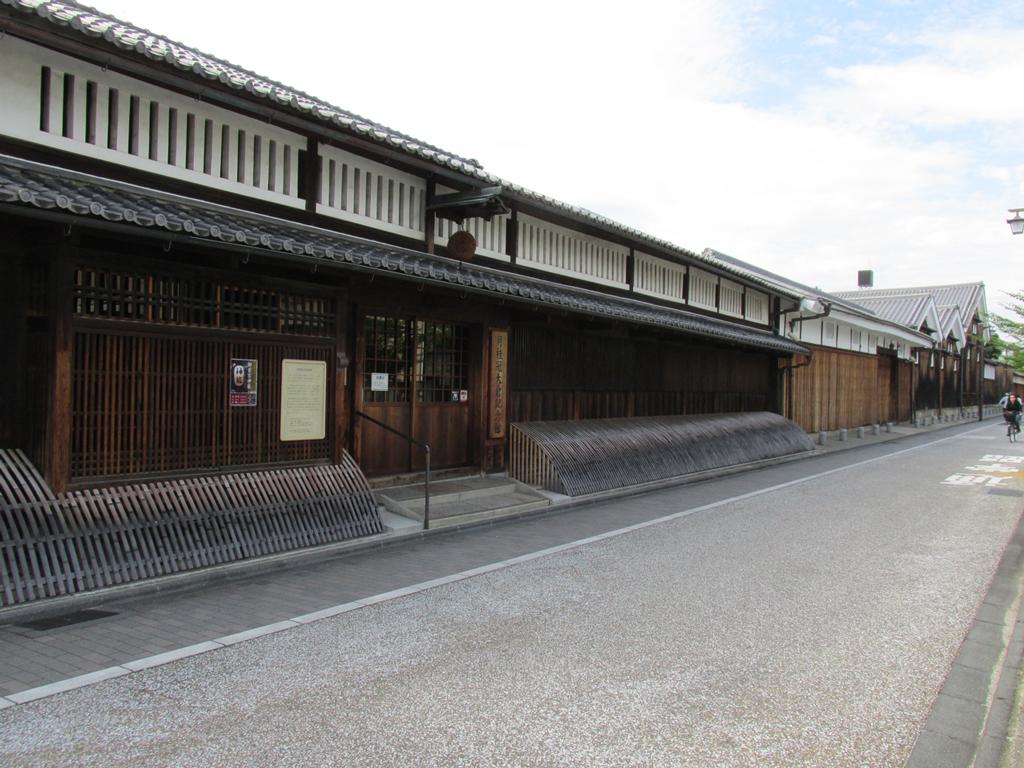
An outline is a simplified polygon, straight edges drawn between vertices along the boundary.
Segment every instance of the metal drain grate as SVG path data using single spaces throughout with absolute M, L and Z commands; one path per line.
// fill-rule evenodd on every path
M 45 631 L 94 620 L 118 615 L 118 612 L 93 609 L 86 609 L 62 615 L 18 624 L 19 627 L 38 631 Z

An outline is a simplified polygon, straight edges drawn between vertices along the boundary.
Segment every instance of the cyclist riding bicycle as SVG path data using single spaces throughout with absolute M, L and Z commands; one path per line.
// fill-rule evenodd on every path
M 1008 422 L 1012 422 L 1015 426 L 1015 432 L 1020 432 L 1020 426 L 1022 411 L 1024 408 L 1020 399 L 1016 395 L 1011 393 L 1008 397 L 1006 404 L 1003 411 L 1004 419 Z

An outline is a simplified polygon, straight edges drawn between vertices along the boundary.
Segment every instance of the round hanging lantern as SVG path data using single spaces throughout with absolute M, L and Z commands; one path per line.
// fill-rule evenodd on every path
M 475 238 L 468 231 L 457 231 L 450 236 L 447 247 L 449 255 L 453 258 L 465 261 L 471 260 L 475 254 L 477 244 Z

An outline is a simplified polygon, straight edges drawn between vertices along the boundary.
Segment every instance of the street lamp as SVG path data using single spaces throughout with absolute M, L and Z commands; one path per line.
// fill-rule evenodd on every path
M 1010 218 L 1006 220 L 1011 229 L 1012 234 L 1017 235 L 1024 233 L 1024 217 L 1020 214 L 1024 212 L 1024 208 L 1018 208 L 1014 209 L 1009 209 L 1010 213 L 1015 214 Z

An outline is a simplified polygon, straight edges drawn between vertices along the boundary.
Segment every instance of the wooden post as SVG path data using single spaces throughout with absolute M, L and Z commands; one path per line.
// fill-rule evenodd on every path
M 0 247 L 0 328 L 6 329 L 0 336 L 0 353 L 15 370 L 23 369 L 25 361 L 26 311 L 24 297 L 25 293 L 23 278 L 26 260 L 11 248 L 12 243 L 2 243 Z M 24 447 L 25 434 L 29 428 L 25 423 L 24 406 L 25 376 L 5 376 L 0 382 L 0 440 L 0 444 Z
M 417 434 L 418 400 L 419 386 L 416 373 L 418 364 L 417 321 L 409 317 L 407 339 L 406 358 L 409 362 L 408 372 L 409 392 L 408 412 L 409 414 L 408 433 L 414 440 L 421 440 L 425 443 L 429 439 L 428 435 L 421 436 Z M 410 440 L 407 444 L 407 456 L 406 463 L 407 471 L 414 471 L 418 452 L 420 448 Z M 432 217 L 432 213 L 427 215 Z
M 895 361 L 895 376 L 890 376 L 890 386 L 895 386 L 895 414 L 892 420 L 900 422 L 901 406 L 900 408 L 901 398 L 900 376 L 901 362 L 898 356 Z M 880 417 L 877 421 L 881 421 Z
M 332 442 L 331 449 L 333 463 L 338 464 L 342 463 L 351 422 L 353 418 L 348 396 L 348 373 L 354 363 L 352 351 L 348 343 L 348 324 L 346 314 L 348 307 L 346 292 L 339 291 L 335 298 L 335 325 L 333 405 L 334 423 L 331 435 Z
M 914 422 L 916 411 L 917 399 L 916 401 L 917 390 L 920 380 L 920 375 L 921 355 L 919 354 L 912 366 L 910 374 L 910 421 Z
M 435 254 L 435 218 L 433 213 L 428 210 L 424 210 L 424 227 L 425 251 L 429 254 Z M 426 199 L 428 206 L 433 200 L 436 193 L 436 182 L 432 180 L 428 180 L 426 186 Z
M 70 454 L 72 407 L 72 334 L 71 323 L 73 267 L 72 258 L 72 245 L 65 240 L 57 249 L 53 259 L 50 277 L 50 313 L 52 349 L 49 383 L 49 406 L 47 420 L 46 451 L 46 479 L 56 494 L 67 491 L 70 481 Z
M 785 416 L 785 382 L 786 368 L 779 365 L 782 360 L 778 357 L 771 357 L 770 362 L 771 387 L 770 400 L 773 406 L 772 410 L 780 415 Z M 789 363 L 793 362 L 792 356 Z
M 984 359 L 984 347 L 982 333 L 982 327 L 980 323 L 978 324 L 977 347 L 977 389 L 978 411 L 978 422 L 983 421 L 983 397 L 982 393 L 983 389 Z
M 959 375 L 959 380 L 958 407 L 962 410 L 964 407 L 964 395 L 966 387 L 966 382 L 965 378 L 966 374 L 966 344 L 960 351 L 959 362 L 960 366 Z
M 511 213 L 510 218 L 506 232 L 506 248 L 512 265 L 517 264 L 519 239 L 518 214 L 517 208 L 513 207 Z
M 300 194 L 305 198 L 305 211 L 310 214 L 315 214 L 319 199 L 321 184 L 321 165 L 319 153 L 319 142 L 312 136 L 308 136 L 307 141 L 304 175 L 304 188 L 300 190 Z
M 365 346 L 363 317 L 359 307 L 352 303 L 348 309 L 348 316 L 351 322 L 349 337 L 354 342 L 352 359 L 350 365 L 352 384 L 350 391 L 350 399 L 352 419 L 349 437 L 349 445 L 352 456 L 360 465 L 364 462 L 362 441 L 363 429 L 363 419 L 356 418 L 355 413 L 363 408 L 364 352 Z

